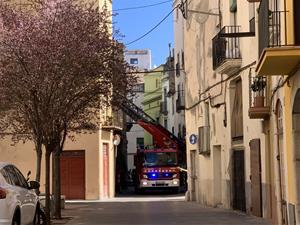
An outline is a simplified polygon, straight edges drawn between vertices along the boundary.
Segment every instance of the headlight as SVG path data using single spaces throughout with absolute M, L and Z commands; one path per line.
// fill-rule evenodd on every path
M 147 179 L 149 177 L 145 174 L 143 174 L 143 178 Z
M 178 176 L 178 174 L 176 172 L 174 175 L 173 173 L 173 178 L 177 178 Z

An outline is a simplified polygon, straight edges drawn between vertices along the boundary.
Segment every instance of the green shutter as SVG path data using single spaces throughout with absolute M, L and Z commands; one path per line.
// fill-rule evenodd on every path
M 236 12 L 237 10 L 237 0 L 230 0 L 230 12 Z

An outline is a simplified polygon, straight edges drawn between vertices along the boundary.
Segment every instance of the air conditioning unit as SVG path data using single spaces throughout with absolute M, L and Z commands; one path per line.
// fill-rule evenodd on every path
M 208 126 L 201 126 L 203 127 L 199 127 L 198 131 L 199 137 L 198 135 L 199 139 L 198 143 L 199 145 L 199 154 L 208 155 L 210 154 L 210 127 Z

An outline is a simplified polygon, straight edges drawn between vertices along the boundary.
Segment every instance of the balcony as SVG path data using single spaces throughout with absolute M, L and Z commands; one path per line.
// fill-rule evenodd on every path
M 288 42 L 287 34 L 286 19 L 289 15 L 288 16 L 289 11 L 270 11 L 269 6 L 266 1 L 262 1 L 260 5 L 259 12 L 259 48 L 260 58 L 255 72 L 259 75 L 289 75 L 294 73 L 295 69 L 297 69 L 300 61 L 300 46 L 298 46 Z
M 183 110 L 185 110 L 185 105 L 184 96 L 180 95 L 179 95 L 176 101 L 176 112 L 178 113 Z
M 107 115 L 103 115 L 101 119 L 102 123 L 102 128 L 105 129 L 122 129 L 123 127 L 123 115 L 122 111 L 118 110 L 114 110 L 111 116 Z
M 222 73 L 230 75 L 233 74 L 238 71 L 242 64 L 242 60 L 241 57 L 239 43 L 240 45 L 239 39 L 240 38 L 233 35 L 234 36 L 228 36 L 228 34 L 234 34 L 239 33 L 239 27 L 237 26 L 226 26 L 221 29 L 221 31 L 213 38 L 212 42 L 213 60 L 213 70 L 214 70 L 219 73 Z
M 160 103 L 160 113 L 166 116 L 167 115 L 168 115 L 167 105 L 167 101 L 164 101 Z
M 250 74 L 249 77 L 249 109 L 248 113 L 250 118 L 253 119 L 265 119 L 269 117 L 270 115 L 270 109 L 267 92 L 268 88 L 267 78 L 262 76 L 254 76 Z

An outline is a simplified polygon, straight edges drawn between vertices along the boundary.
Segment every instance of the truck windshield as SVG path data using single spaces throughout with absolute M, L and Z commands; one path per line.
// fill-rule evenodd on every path
M 153 152 L 148 152 L 150 153 L 145 153 L 144 158 L 144 165 L 145 167 L 162 166 L 173 166 L 177 165 L 177 156 L 175 152 L 157 152 L 159 153 Z

